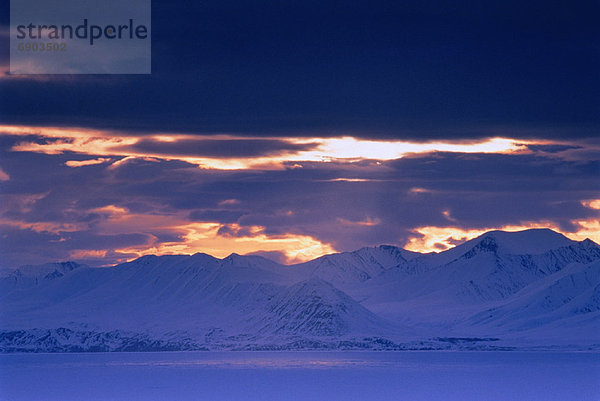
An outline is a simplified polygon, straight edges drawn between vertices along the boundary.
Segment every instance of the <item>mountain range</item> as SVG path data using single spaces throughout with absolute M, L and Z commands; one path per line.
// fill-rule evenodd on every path
M 283 265 L 259 256 L 233 254 L 221 260 L 206 254 L 149 256 L 111 267 L 95 268 L 71 262 L 21 267 L 0 277 L 0 352 L 71 352 L 94 351 L 346 349 L 471 349 L 475 350 L 500 349 L 600 349 L 600 246 L 591 240 L 573 241 L 549 229 L 535 229 L 518 232 L 493 231 L 443 252 L 422 254 L 387 245 L 328 255 L 301 264 Z

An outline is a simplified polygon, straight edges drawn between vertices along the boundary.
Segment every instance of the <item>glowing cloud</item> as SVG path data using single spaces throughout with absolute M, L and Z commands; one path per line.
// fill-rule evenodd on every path
M 336 251 L 331 245 L 322 242 L 312 236 L 289 233 L 278 235 L 267 234 L 263 226 L 241 226 L 237 224 L 225 224 L 218 222 L 190 222 L 186 220 L 185 213 L 156 214 L 141 214 L 131 213 L 128 209 L 118 205 L 109 204 L 105 206 L 88 210 L 88 212 L 104 216 L 99 220 L 94 222 L 94 228 L 97 234 L 111 235 L 135 233 L 146 234 L 150 239 L 149 243 L 115 249 L 76 250 L 78 257 L 95 257 L 101 253 L 122 256 L 118 262 L 128 261 L 143 255 L 190 254 L 201 252 L 210 254 L 217 257 L 225 257 L 232 253 L 246 254 L 262 251 L 277 251 L 284 254 L 288 263 L 302 262 Z M 176 240 L 163 241 L 159 240 L 160 234 L 168 234 L 170 238 L 176 237 Z M 236 204 L 230 198 L 226 204 Z
M 107 250 L 74 250 L 70 252 L 70 258 L 75 259 L 100 258 L 104 258 L 107 254 Z
M 451 215 L 449 210 L 446 210 L 442 211 L 442 213 L 447 220 L 448 218 L 448 220 L 456 223 L 457 221 L 457 219 L 453 218 Z
M 341 218 L 336 219 L 341 223 L 341 224 L 349 226 L 359 226 L 370 227 L 378 225 L 381 223 L 380 219 L 376 218 L 374 219 L 370 219 L 372 218 L 368 217 L 363 221 L 353 221 Z
M 324 180 L 327 182 L 363 182 L 376 181 L 371 179 L 355 178 L 334 178 L 336 179 Z
M 93 165 L 101 164 L 106 163 L 111 161 L 111 159 L 109 158 L 96 158 L 98 159 L 94 159 L 79 161 L 68 161 L 64 164 L 70 167 L 79 167 Z
M 0 181 L 6 181 L 10 180 L 10 178 L 9 174 L 5 172 L 5 171 L 0 168 Z
M 429 193 L 433 193 L 434 191 L 428 189 L 415 187 L 409 190 L 410 193 L 414 194 Z
M 227 199 L 218 203 L 219 206 L 236 205 L 240 203 L 240 201 L 236 199 Z
M 577 232 L 573 233 L 568 233 L 566 234 L 569 238 L 581 241 L 587 238 L 592 240 L 597 243 L 600 243 L 600 219 L 589 219 L 585 220 L 577 220 L 573 222 L 580 228 Z
M 593 199 L 595 200 L 590 200 L 582 201 L 582 205 L 589 208 L 593 209 L 600 210 L 600 199 Z
M 303 152 L 310 158 L 306 160 L 326 160 L 330 158 L 358 160 L 362 159 L 391 160 L 397 159 L 412 153 L 425 153 L 437 151 L 448 152 L 475 153 L 508 153 L 524 150 L 523 145 L 514 140 L 505 138 L 495 138 L 467 143 L 436 142 L 422 143 L 414 143 L 403 141 L 378 141 L 364 140 L 351 137 L 333 138 L 320 139 L 322 143 L 318 151 Z
M 184 232 L 181 236 L 181 242 L 167 242 L 150 244 L 146 246 L 118 249 L 114 251 L 123 254 L 141 256 L 151 254 L 155 255 L 176 254 L 191 254 L 202 252 L 218 257 L 225 257 L 232 253 L 246 254 L 261 251 L 280 251 L 287 257 L 287 263 L 296 263 L 310 260 L 325 254 L 336 252 L 334 248 L 327 244 L 321 242 L 311 236 L 286 233 L 287 234 L 272 236 L 264 233 L 264 227 L 257 226 L 243 227 L 245 235 L 225 236 L 218 234 L 223 225 L 219 223 L 189 223 L 171 228 L 178 232 Z M 235 228 L 242 229 L 234 224 Z
M 81 224 L 62 223 L 48 222 L 28 222 L 18 221 L 6 219 L 0 219 L 0 225 L 5 225 L 19 228 L 20 229 L 26 229 L 31 230 L 38 233 L 46 233 L 59 234 L 65 232 L 76 232 L 85 229 L 85 225 Z
M 128 209 L 114 205 L 108 205 L 103 207 L 92 209 L 89 211 L 91 212 L 108 214 L 112 217 L 122 215 L 128 213 Z
M 14 151 L 56 154 L 71 152 L 97 156 L 113 156 L 123 158 L 111 164 L 114 169 L 132 158 L 150 158 L 166 160 L 179 160 L 208 169 L 234 170 L 243 169 L 280 169 L 301 167 L 301 162 L 328 162 L 337 161 L 354 162 L 367 159 L 383 161 L 398 159 L 407 155 L 435 152 L 486 153 L 522 153 L 528 151 L 527 146 L 530 142 L 504 138 L 492 138 L 475 141 L 457 143 L 449 141 L 442 141 L 419 143 L 397 140 L 376 141 L 360 139 L 348 136 L 339 138 L 270 138 L 266 137 L 256 138 L 240 137 L 225 135 L 183 135 L 179 134 L 165 135 L 153 135 L 140 137 L 121 132 L 70 128 L 9 126 L 0 126 L 0 131 L 11 135 L 26 136 L 33 135 L 53 139 L 44 143 L 24 140 L 13 147 Z M 225 140 L 234 142 L 249 139 L 268 141 L 276 140 L 290 145 L 290 149 L 275 150 L 270 154 L 251 157 L 201 157 L 161 153 L 159 147 L 152 151 L 141 151 L 134 146 L 143 140 L 168 143 L 183 141 Z M 82 162 L 70 161 L 66 164 L 72 167 L 109 162 L 103 157 Z M 338 181 L 363 181 L 359 178 L 343 178 Z
M 561 230 L 559 226 L 554 223 L 549 221 L 535 222 L 528 222 L 518 225 L 507 225 L 499 227 L 495 227 L 472 229 L 464 229 L 457 227 L 443 227 L 429 226 L 419 227 L 411 230 L 416 234 L 410 238 L 404 246 L 405 249 L 422 253 L 442 251 L 453 247 L 458 244 L 477 237 L 493 230 L 512 231 L 520 231 L 528 229 L 541 228 L 548 228 L 560 233 L 573 240 L 580 241 L 588 238 L 596 242 L 600 242 L 600 220 L 594 219 L 589 220 L 582 220 L 573 222 L 581 228 L 575 232 L 565 232 Z

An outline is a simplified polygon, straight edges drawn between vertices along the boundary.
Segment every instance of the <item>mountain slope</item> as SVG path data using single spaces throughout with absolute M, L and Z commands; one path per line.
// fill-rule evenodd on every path
M 488 303 L 508 298 L 535 281 L 557 272 L 572 263 L 589 263 L 600 258 L 600 247 L 589 240 L 578 242 L 568 240 L 560 242 L 567 245 L 541 253 L 520 255 L 506 253 L 505 248 L 498 243 L 496 236 L 487 234 L 451 250 L 435 255 L 425 255 L 389 270 L 349 294 L 358 299 L 364 299 L 363 304 L 372 310 L 391 318 L 410 315 L 416 304 L 422 308 L 422 317 L 426 320 L 434 319 L 451 320 L 458 318 L 457 313 L 467 313 Z M 536 244 L 534 250 L 539 252 L 545 249 Z M 412 321 L 418 321 L 421 316 L 411 316 Z M 419 263 L 421 268 L 415 269 L 414 263 Z M 453 309 L 452 313 L 447 313 L 446 309 Z
M 305 263 L 294 266 L 294 271 L 301 277 L 307 278 L 312 277 L 316 277 L 329 282 L 337 286 L 345 287 L 352 284 L 361 283 L 378 276 L 385 271 L 393 267 L 406 262 L 420 255 L 400 248 L 388 245 L 384 245 L 376 247 L 368 247 L 362 248 L 357 251 L 326 255 Z
M 590 347 L 600 343 L 600 246 L 588 240 L 577 243 L 549 230 L 528 230 L 520 233 L 490 232 L 445 252 L 421 255 L 390 246 L 384 246 L 325 256 L 300 265 L 284 266 L 258 256 L 231 255 L 221 260 L 205 254 L 166 256 L 147 256 L 110 268 L 93 268 L 65 263 L 23 268 L 3 278 L 0 299 L 0 351 L 42 351 L 219 349 L 383 348 L 387 349 L 468 347 L 478 349 L 484 348 L 567 344 L 576 347 Z
M 5 294 L 15 289 L 32 287 L 44 282 L 60 278 L 79 268 L 86 268 L 87 266 L 72 262 L 59 262 L 55 263 L 49 263 L 35 266 L 31 265 L 23 266 L 15 270 L 7 272 L 0 278 L 0 294 Z
M 346 294 L 339 290 L 329 283 L 315 277 L 306 281 L 295 284 L 287 288 L 271 299 L 266 308 L 266 319 L 261 317 L 259 333 L 269 333 L 291 335 L 332 336 L 338 337 L 351 333 L 376 333 L 384 323 L 381 319 L 366 309 Z
M 597 261 L 587 265 L 575 263 L 570 264 L 559 272 L 536 282 L 518 292 L 511 299 L 471 317 L 472 323 L 489 325 L 497 327 L 505 325 L 515 329 L 528 329 L 536 327 L 548 322 L 553 322 L 589 313 L 597 314 L 600 309 L 600 262 Z

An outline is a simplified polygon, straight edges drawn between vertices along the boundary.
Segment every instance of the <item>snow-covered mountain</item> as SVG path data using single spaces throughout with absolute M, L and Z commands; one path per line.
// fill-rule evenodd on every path
M 367 247 L 351 252 L 347 252 L 336 254 L 326 255 L 305 263 L 297 265 L 293 268 L 308 277 L 315 276 L 327 281 L 335 285 L 344 286 L 351 284 L 364 282 L 378 276 L 385 271 L 393 267 L 413 259 L 420 255 L 420 254 L 389 245 L 384 245 L 376 247 Z
M 25 288 L 37 285 L 43 282 L 60 278 L 78 268 L 87 266 L 72 262 L 61 262 L 57 263 L 49 263 L 41 265 L 29 265 L 23 266 L 15 270 L 9 272 L 0 278 L 0 294 L 8 292 L 16 288 Z
M 391 246 L 382 246 L 326 256 L 299 265 L 285 266 L 259 256 L 232 255 L 221 260 L 205 254 L 168 256 L 147 256 L 110 268 L 92 268 L 71 262 L 23 267 L 0 278 L 0 350 L 5 352 L 24 351 L 82 351 L 212 349 L 357 349 L 441 349 L 456 348 L 481 349 L 549 347 L 600 348 L 600 246 L 589 240 L 576 242 L 550 230 L 528 230 L 515 233 L 494 231 L 438 254 L 419 254 Z

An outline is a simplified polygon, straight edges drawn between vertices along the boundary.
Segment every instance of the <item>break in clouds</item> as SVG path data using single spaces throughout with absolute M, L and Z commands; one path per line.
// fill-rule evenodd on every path
M 38 133 L 10 131 L 0 136 L 1 158 L 0 248 L 4 258 L 2 267 L 69 259 L 95 264 L 110 264 L 148 254 L 205 252 L 222 258 L 233 252 L 259 254 L 291 264 L 332 252 L 353 250 L 368 245 L 391 244 L 421 251 L 441 250 L 489 229 L 547 226 L 578 239 L 597 236 L 600 192 L 597 179 L 600 168 L 596 144 L 586 141 L 482 141 L 459 144 L 442 144 L 412 148 L 410 143 L 389 141 L 381 149 L 369 142 L 360 142 L 369 158 L 348 157 L 342 141 L 278 139 L 240 139 L 239 143 L 196 137 L 170 139 L 102 134 L 46 135 L 41 127 Z M 244 161 L 227 170 L 219 166 Z M 356 139 L 347 138 L 349 144 L 356 145 Z

